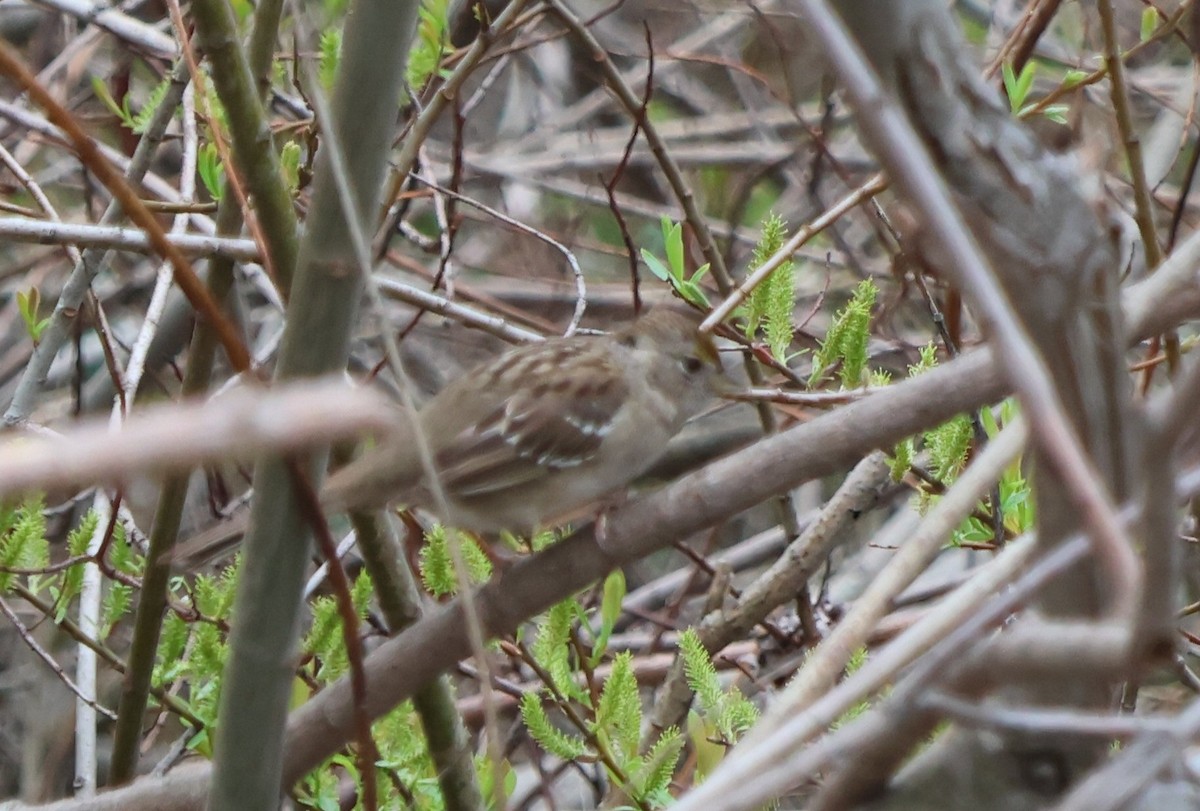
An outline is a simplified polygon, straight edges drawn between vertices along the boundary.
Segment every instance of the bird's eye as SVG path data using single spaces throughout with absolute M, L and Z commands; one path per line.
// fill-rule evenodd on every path
M 681 366 L 684 371 L 689 374 L 696 374 L 703 368 L 704 364 L 701 360 L 695 357 L 689 356 L 682 359 Z

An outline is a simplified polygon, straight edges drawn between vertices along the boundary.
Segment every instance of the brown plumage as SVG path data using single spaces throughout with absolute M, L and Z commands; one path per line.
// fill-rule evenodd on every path
M 334 509 L 402 503 L 424 506 L 450 525 L 477 531 L 531 531 L 621 488 L 652 465 L 687 419 L 695 415 L 711 397 L 721 367 L 710 338 L 697 335 L 694 319 L 674 311 L 654 311 L 625 329 L 607 336 L 561 338 L 513 349 L 451 383 L 416 414 L 416 422 L 427 441 L 446 502 L 443 506 L 423 466 L 413 434 L 415 422 L 400 415 L 395 433 L 329 479 L 322 502 Z
M 549 526 L 623 488 L 654 464 L 686 421 L 700 411 L 719 387 L 721 365 L 710 337 L 696 333 L 696 318 L 662 308 L 609 335 L 559 338 L 511 349 L 450 383 L 414 415 L 399 411 L 394 428 L 360 457 L 332 475 L 321 492 L 323 506 L 334 511 L 399 504 L 424 507 L 450 526 L 481 532 L 508 530 L 521 533 Z M 220 535 L 211 532 L 180 545 L 172 559 L 184 566 L 212 558 L 214 547 L 230 545 L 228 521 Z M 435 464 L 437 486 L 432 483 L 415 438 L 418 429 Z

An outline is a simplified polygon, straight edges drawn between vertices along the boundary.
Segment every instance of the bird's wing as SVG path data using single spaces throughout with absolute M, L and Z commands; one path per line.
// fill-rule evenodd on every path
M 234 550 L 241 541 L 249 527 L 249 509 L 241 509 L 229 518 L 185 540 L 179 542 L 159 560 L 159 564 L 167 564 L 177 571 L 188 572 L 198 571 L 207 564 Z
M 438 454 L 437 465 L 445 488 L 459 497 L 473 497 L 491 494 L 532 482 L 555 472 L 583 464 L 595 455 L 628 395 L 628 386 L 615 363 L 608 374 L 579 377 L 568 374 L 550 383 L 518 391 L 506 402 L 463 431 Z

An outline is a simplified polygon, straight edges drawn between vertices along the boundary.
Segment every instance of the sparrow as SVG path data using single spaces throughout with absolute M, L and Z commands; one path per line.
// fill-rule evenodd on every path
M 712 337 L 697 332 L 698 317 L 659 307 L 618 331 L 604 335 L 560 337 L 508 350 L 457 378 L 414 413 L 399 408 L 392 429 L 380 436 L 374 446 L 331 476 L 321 492 L 322 507 L 335 512 L 398 505 L 422 507 L 448 526 L 489 535 L 505 530 L 520 535 L 557 525 L 624 488 L 656 462 L 688 419 L 697 415 L 724 387 L 724 374 Z M 196 544 L 206 538 L 202 535 L 177 547 L 172 560 L 208 559 L 212 554 Z M 424 440 L 427 462 L 417 441 L 417 431 Z

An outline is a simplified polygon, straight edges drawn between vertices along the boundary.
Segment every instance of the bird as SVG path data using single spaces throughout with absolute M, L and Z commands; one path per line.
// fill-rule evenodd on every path
M 559 337 L 511 349 L 456 378 L 417 411 L 399 410 L 391 425 L 370 448 L 329 478 L 319 496 L 325 510 L 336 512 L 401 504 L 425 509 L 447 526 L 482 534 L 523 534 L 560 525 L 628 486 L 659 459 L 680 429 L 726 388 L 724 371 L 712 337 L 698 331 L 698 317 L 660 306 L 621 329 L 608 334 Z M 172 559 L 206 559 L 202 535 L 177 547 Z

